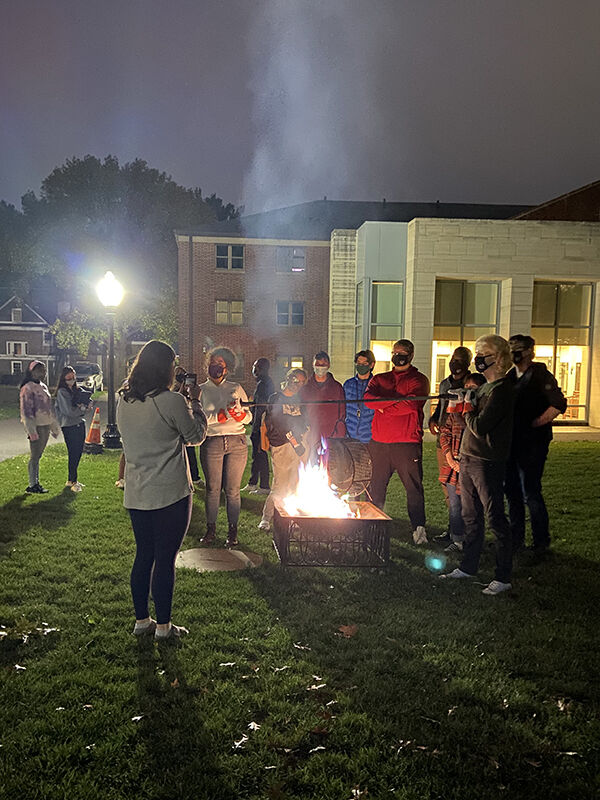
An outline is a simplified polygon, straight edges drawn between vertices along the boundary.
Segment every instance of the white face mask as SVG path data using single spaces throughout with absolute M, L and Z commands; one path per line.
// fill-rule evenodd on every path
M 314 372 L 317 377 L 323 377 L 327 375 L 329 368 L 330 367 L 324 366 L 315 366 L 314 368 Z
M 73 379 L 69 379 L 65 380 L 66 385 L 70 387 L 74 385 L 75 384 L 75 380 Z

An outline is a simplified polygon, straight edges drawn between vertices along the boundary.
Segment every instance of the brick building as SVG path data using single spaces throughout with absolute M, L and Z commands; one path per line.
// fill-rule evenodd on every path
M 354 346 L 355 252 L 352 237 L 365 220 L 400 221 L 407 222 L 418 216 L 464 219 L 505 219 L 526 210 L 525 206 L 419 203 L 366 203 L 326 199 L 187 230 L 177 230 L 179 289 L 179 349 L 181 363 L 189 370 L 205 376 L 204 353 L 214 345 L 226 345 L 237 353 L 239 364 L 236 378 L 252 391 L 251 365 L 260 355 L 270 359 L 276 379 L 290 366 L 310 367 L 313 355 L 319 350 L 330 348 L 333 374 L 345 379 L 352 363 L 344 353 Z M 332 231 L 341 229 L 349 234 L 351 238 L 337 235 L 332 242 Z M 350 329 L 346 324 L 346 310 L 352 308 Z

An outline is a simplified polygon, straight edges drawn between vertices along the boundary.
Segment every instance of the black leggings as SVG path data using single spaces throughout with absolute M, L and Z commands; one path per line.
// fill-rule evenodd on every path
M 175 578 L 175 559 L 190 522 L 192 506 L 192 494 L 164 508 L 152 510 L 129 509 L 137 548 L 130 581 L 136 619 L 146 619 L 149 615 L 149 596 L 151 583 L 157 623 L 167 624 L 171 618 L 171 610 Z
M 78 466 L 82 455 L 86 432 L 85 422 L 82 422 L 77 425 L 63 427 L 62 430 L 68 453 L 68 481 L 73 483 L 77 482 Z

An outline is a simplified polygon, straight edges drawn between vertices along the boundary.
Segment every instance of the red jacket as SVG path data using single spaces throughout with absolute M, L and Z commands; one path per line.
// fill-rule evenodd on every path
M 311 430 L 311 436 L 316 442 L 320 437 L 327 438 L 344 438 L 346 434 L 345 423 L 345 395 L 342 385 L 329 373 L 325 382 L 319 384 L 313 375 L 301 389 L 299 395 L 301 401 L 339 400 L 339 403 L 330 403 L 322 405 L 310 405 L 304 406 Z
M 399 396 L 427 396 L 429 392 L 429 382 L 426 376 L 419 372 L 413 365 L 403 372 L 392 371 L 375 375 L 371 378 L 364 396 L 365 404 L 375 411 L 372 423 L 372 439 L 377 442 L 390 443 L 421 443 L 423 436 L 423 408 L 426 401 L 399 401 L 387 403 L 370 403 L 371 399 Z

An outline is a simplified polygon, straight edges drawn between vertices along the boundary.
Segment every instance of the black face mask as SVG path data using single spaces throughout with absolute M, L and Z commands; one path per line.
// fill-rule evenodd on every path
M 495 359 L 495 356 L 490 355 L 486 356 L 482 356 L 476 355 L 474 360 L 474 364 L 477 371 L 481 373 L 485 372 L 492 364 L 487 364 L 487 359 L 491 357 Z
M 522 362 L 523 360 L 523 351 L 512 351 L 511 353 L 511 357 L 514 364 L 518 364 Z
M 221 378 L 225 370 L 222 364 L 214 363 L 209 365 L 208 371 L 210 378 L 217 379 Z
M 468 369 L 468 365 L 464 362 L 457 359 L 452 359 L 449 364 L 449 367 L 451 374 L 466 373 Z
M 400 353 L 396 353 L 392 355 L 391 360 L 394 366 L 405 366 L 410 363 L 410 356 Z

